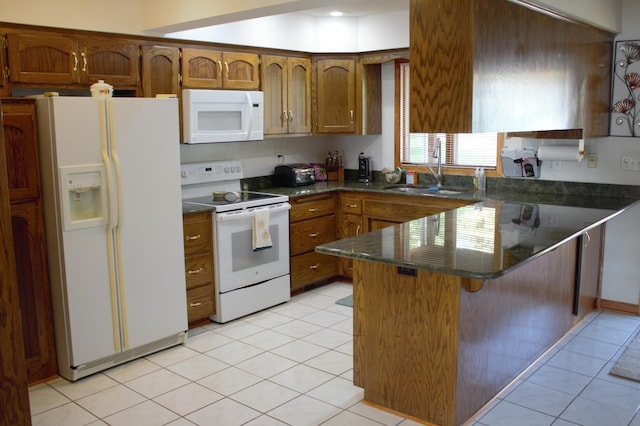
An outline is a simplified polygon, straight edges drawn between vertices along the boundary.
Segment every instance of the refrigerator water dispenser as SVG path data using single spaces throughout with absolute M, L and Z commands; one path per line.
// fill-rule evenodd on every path
M 65 230 L 72 230 L 105 225 L 107 221 L 105 210 L 107 204 L 106 200 L 104 176 L 104 166 L 101 164 L 60 168 L 61 183 Z

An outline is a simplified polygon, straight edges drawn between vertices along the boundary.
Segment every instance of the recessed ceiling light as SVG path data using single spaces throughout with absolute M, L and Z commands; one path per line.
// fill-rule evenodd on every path
M 331 14 L 330 15 L 334 17 L 336 17 L 343 16 L 344 14 L 343 12 L 339 11 L 333 11 L 329 13 Z

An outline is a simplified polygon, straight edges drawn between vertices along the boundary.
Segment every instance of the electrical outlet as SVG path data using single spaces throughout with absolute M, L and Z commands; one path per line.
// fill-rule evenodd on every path
M 634 155 L 623 155 L 621 159 L 621 170 L 628 171 L 640 171 L 640 156 Z
M 562 170 L 562 162 L 558 160 L 554 160 L 550 161 L 550 169 L 553 170 L 558 171 Z
M 597 154 L 595 153 L 589 153 L 588 156 L 588 160 L 587 164 L 588 168 L 597 168 L 598 158 Z

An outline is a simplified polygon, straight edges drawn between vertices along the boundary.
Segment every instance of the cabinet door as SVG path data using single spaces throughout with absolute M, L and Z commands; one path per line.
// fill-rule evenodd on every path
M 198 88 L 213 89 L 222 87 L 222 55 L 220 51 L 208 49 L 182 48 L 181 72 L 183 87 L 190 88 Z
M 338 228 L 339 238 L 342 239 L 358 235 L 362 233 L 362 215 L 346 214 L 341 214 Z M 348 277 L 353 277 L 353 259 L 341 258 L 339 260 L 339 265 L 340 275 Z
M 174 47 L 152 46 L 142 46 L 142 75 L 143 97 L 154 97 L 158 94 L 174 94 L 179 95 L 179 49 Z
M 287 58 L 274 56 L 270 56 L 262 55 L 262 87 L 264 94 L 264 135 L 285 134 L 288 132 L 287 80 Z
M 356 65 L 354 59 L 318 59 L 316 65 L 316 105 L 317 133 L 356 133 Z
M 602 243 L 604 240 L 604 224 L 584 233 L 579 241 L 582 245 L 581 252 L 580 277 L 578 301 L 578 318 L 582 318 L 596 308 L 596 302 L 599 294 L 602 272 Z
M 288 121 L 288 132 L 294 134 L 311 132 L 311 63 L 310 59 L 302 58 L 290 58 L 288 62 L 288 80 L 287 101 L 288 111 L 287 115 Z
M 103 79 L 106 82 L 115 86 L 137 86 L 139 79 L 139 66 L 138 45 L 127 42 L 122 42 L 105 39 L 86 39 L 83 43 L 83 48 L 80 54 L 81 58 L 81 83 L 91 84 Z
M 259 58 L 257 54 L 232 52 L 223 52 L 223 85 L 225 88 L 234 89 L 257 90 L 259 87 Z
M 11 33 L 7 35 L 10 76 L 12 82 L 29 83 L 67 84 L 78 83 L 78 71 L 80 64 L 80 59 L 77 42 L 74 38 L 52 33 L 32 34 Z
M 37 200 L 32 202 L 11 204 L 13 240 L 15 254 L 16 270 L 23 335 L 25 356 L 27 367 L 28 382 L 32 383 L 53 377 L 57 374 L 50 294 L 45 258 L 41 208 Z
M 6 156 L 10 201 L 14 201 L 35 198 L 39 195 L 39 187 L 38 158 L 36 132 L 34 116 L 35 112 L 35 106 L 33 100 L 12 100 L 8 99 L 2 101 L 1 107 L 4 136 L 4 148 Z
M 6 47 L 0 49 L 0 96 L 9 96 L 7 88 L 8 77 L 8 72 L 6 55 L 7 51 L 6 46 L 6 36 L 0 36 L 0 45 Z

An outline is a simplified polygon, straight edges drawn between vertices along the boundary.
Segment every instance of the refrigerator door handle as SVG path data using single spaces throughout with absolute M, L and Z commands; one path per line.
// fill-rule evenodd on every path
M 123 267 L 124 264 L 122 256 L 122 239 L 121 230 L 119 224 L 119 219 L 121 216 L 121 208 L 122 204 L 121 195 L 122 193 L 120 159 L 118 154 L 117 143 L 115 136 L 115 119 L 113 103 L 111 99 L 106 99 L 109 130 L 108 135 L 108 141 L 110 149 L 110 156 L 114 166 L 116 200 L 116 211 L 118 219 L 114 228 L 115 232 L 116 273 L 119 293 L 118 302 L 120 317 L 123 349 L 126 350 L 130 349 L 128 330 L 128 324 L 125 293 L 125 283 Z
M 113 191 L 113 169 L 111 160 L 109 156 L 109 150 L 107 136 L 106 111 L 105 101 L 99 102 L 100 122 L 100 131 L 101 154 L 105 167 L 105 171 L 107 183 L 108 210 L 107 235 L 107 250 L 109 269 L 109 287 L 110 293 L 112 325 L 114 341 L 114 350 L 119 353 L 122 349 L 122 345 L 119 337 L 118 304 L 117 286 L 115 273 L 116 269 L 116 264 L 114 254 L 114 245 L 111 236 L 116 225 L 115 209 L 116 207 Z

